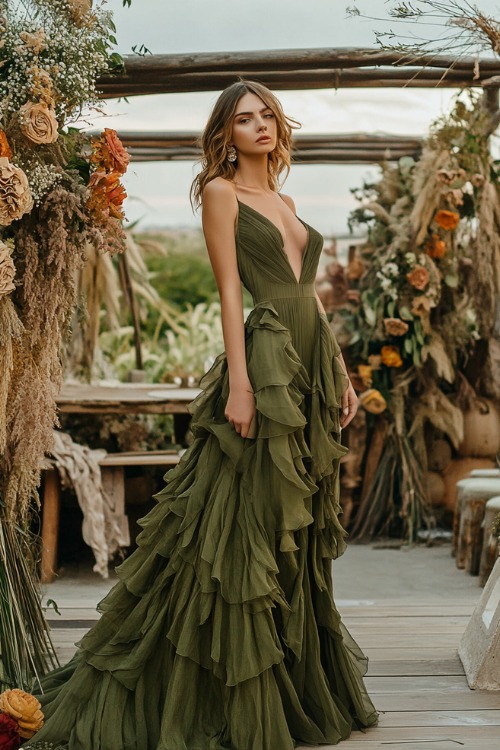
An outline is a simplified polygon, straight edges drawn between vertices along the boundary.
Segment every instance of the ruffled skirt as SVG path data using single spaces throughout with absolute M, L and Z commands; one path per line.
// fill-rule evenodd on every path
M 165 475 L 165 488 L 156 496 L 157 506 L 142 520 L 137 550 L 116 569 L 120 581 L 98 605 L 101 618 L 78 644 L 79 648 L 70 663 L 44 677 L 41 700 L 47 723 L 33 739 L 56 743 L 73 750 L 292 750 L 296 744 L 335 744 L 355 730 L 375 724 L 378 716 L 363 682 L 368 660 L 341 621 L 332 594 L 331 561 L 344 551 L 346 534 L 339 521 L 339 460 L 347 451 L 340 443 L 339 407 L 346 380 L 336 359 L 339 349 L 325 316 L 320 315 L 320 334 L 311 371 L 305 368 L 272 302 L 260 302 L 253 309 L 245 322 L 247 370 L 256 396 L 257 438 L 243 439 L 223 415 L 229 391 L 226 355 L 222 352 L 200 382 L 201 392 L 189 406 L 194 440 L 177 465 Z

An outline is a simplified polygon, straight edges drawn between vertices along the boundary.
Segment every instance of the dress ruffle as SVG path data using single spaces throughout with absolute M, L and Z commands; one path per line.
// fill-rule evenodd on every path
M 311 376 L 305 368 L 271 301 L 257 303 L 245 322 L 247 370 L 255 395 L 257 433 L 254 439 L 243 439 L 223 415 L 229 392 L 226 354 L 222 352 L 200 381 L 201 392 L 188 407 L 194 440 L 177 465 L 165 475 L 165 487 L 156 496 L 157 506 L 142 520 L 137 550 L 116 569 L 120 581 L 98 605 L 101 619 L 83 638 L 72 661 L 45 677 L 41 699 L 47 722 L 35 739 L 66 743 L 69 750 L 289 750 L 297 743 L 334 744 L 378 720 L 363 683 L 368 661 L 342 623 L 332 596 L 331 561 L 344 552 L 346 533 L 340 523 L 338 460 L 348 451 L 340 442 L 339 407 L 347 382 L 337 357 L 340 352 L 325 315 L 320 315 L 320 335 Z

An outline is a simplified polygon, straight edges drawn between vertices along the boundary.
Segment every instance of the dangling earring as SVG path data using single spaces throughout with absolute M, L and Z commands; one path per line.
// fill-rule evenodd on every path
M 237 154 L 236 149 L 231 144 L 227 149 L 227 158 L 229 162 L 234 162 L 237 158 Z

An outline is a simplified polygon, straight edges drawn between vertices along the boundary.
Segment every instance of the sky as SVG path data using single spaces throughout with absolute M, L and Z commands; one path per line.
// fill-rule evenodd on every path
M 387 7 L 396 4 L 385 0 L 188 0 L 132 0 L 132 8 L 123 8 L 121 0 L 108 0 L 107 7 L 114 12 L 119 53 L 130 54 L 133 45 L 145 45 L 153 54 L 330 47 L 376 47 L 375 30 L 388 30 Z M 351 133 L 425 135 L 432 121 L 450 109 L 456 91 L 451 89 L 358 89 L 294 91 L 275 91 L 287 113 L 302 123 L 301 133 Z M 188 196 L 191 183 L 198 169 L 195 162 L 132 163 L 124 180 L 128 194 L 125 207 L 129 221 L 139 220 L 140 228 L 200 227 L 200 215 L 192 212 Z M 347 234 L 347 217 L 356 204 L 349 189 L 360 187 L 365 179 L 372 179 L 379 173 L 376 165 L 303 165 L 295 164 L 282 190 L 294 198 L 298 215 L 327 236 Z M 128 102 L 109 100 L 104 107 L 107 117 L 97 116 L 91 122 L 94 128 L 113 127 L 120 131 L 132 130 L 201 131 L 220 91 L 131 97 Z M 482 12 L 499 17 L 500 0 L 477 0 L 476 5 Z M 380 17 L 380 21 L 348 17 L 346 11 L 348 5 L 358 7 L 362 12 Z M 412 34 L 419 29 L 399 26 Z M 426 29 L 431 33 L 440 33 L 438 27 Z

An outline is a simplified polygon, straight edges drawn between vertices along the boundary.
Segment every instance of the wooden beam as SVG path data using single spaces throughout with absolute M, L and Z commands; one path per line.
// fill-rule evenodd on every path
M 483 79 L 500 74 L 500 63 L 494 58 L 479 60 L 479 78 L 474 79 L 474 58 L 457 59 L 449 56 L 412 56 L 369 49 L 336 48 L 322 48 L 313 50 L 278 50 L 171 55 L 129 56 L 125 58 L 126 74 L 101 76 L 97 85 L 103 98 L 109 98 L 150 94 L 220 90 L 234 82 L 241 76 L 260 81 L 272 89 L 294 90 L 322 88 L 361 87 L 444 87 L 481 86 Z
M 312 135 L 298 135 L 293 138 L 292 159 L 296 163 L 374 163 L 386 160 L 394 161 L 403 156 L 419 157 L 422 146 L 422 139 L 410 136 L 355 134 L 316 134 Z M 201 152 L 197 145 L 199 134 L 191 132 L 122 132 L 118 134 L 131 156 L 134 162 L 196 160 L 200 158 Z
M 476 63 L 476 57 L 464 57 L 460 58 L 450 55 L 413 55 L 387 51 L 382 51 L 372 48 L 327 48 L 309 49 L 283 49 L 248 51 L 229 51 L 202 53 L 162 54 L 141 56 L 135 55 L 124 56 L 125 66 L 129 73 L 141 71 L 200 72 L 206 73 L 211 72 L 231 71 L 239 67 L 254 71 L 262 70 L 264 63 L 276 71 L 314 70 L 320 68 L 354 68 L 378 66 L 421 67 L 425 66 L 444 69 L 452 68 L 473 71 Z M 480 59 L 480 71 L 485 72 L 490 71 L 498 72 L 499 61 L 494 57 Z

